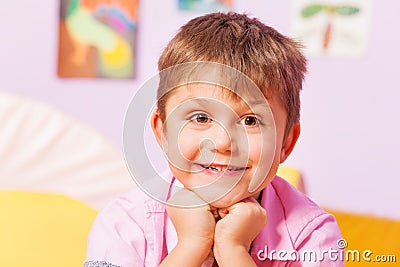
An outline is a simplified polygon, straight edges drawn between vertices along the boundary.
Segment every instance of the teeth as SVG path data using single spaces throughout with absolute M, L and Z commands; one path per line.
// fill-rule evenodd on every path
M 200 165 L 204 168 L 216 171 L 221 171 L 219 172 L 226 171 L 238 171 L 246 169 L 245 167 L 232 167 L 226 168 L 228 167 L 214 166 L 210 166 Z
M 206 166 L 205 168 L 216 171 L 225 171 L 226 169 L 227 168 L 223 168 L 218 166 L 219 167 L 215 166 Z

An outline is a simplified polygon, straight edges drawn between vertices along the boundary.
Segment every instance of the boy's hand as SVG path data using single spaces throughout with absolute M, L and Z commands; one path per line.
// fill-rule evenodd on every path
M 218 263 L 222 266 L 240 266 L 240 262 L 247 262 L 246 259 L 252 261 L 248 252 L 252 242 L 265 226 L 267 222 L 267 215 L 265 209 L 253 198 L 248 198 L 225 209 L 219 209 L 219 214 L 221 218 L 216 225 L 214 241 L 214 253 Z
M 183 188 L 174 195 L 168 200 L 167 212 L 177 232 L 178 242 L 176 246 L 168 256 L 169 260 L 165 262 L 170 264 L 164 266 L 200 266 L 209 254 L 213 245 L 215 226 L 215 219 L 210 210 L 210 206 L 206 203 L 190 190 Z

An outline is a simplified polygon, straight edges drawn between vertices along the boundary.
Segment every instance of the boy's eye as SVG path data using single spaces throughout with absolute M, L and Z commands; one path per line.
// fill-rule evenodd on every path
M 246 116 L 242 119 L 242 123 L 246 126 L 254 126 L 258 125 L 258 119 L 254 116 Z
M 203 124 L 211 122 L 211 119 L 207 114 L 201 113 L 197 114 L 196 114 L 191 117 L 191 120 L 199 124 Z

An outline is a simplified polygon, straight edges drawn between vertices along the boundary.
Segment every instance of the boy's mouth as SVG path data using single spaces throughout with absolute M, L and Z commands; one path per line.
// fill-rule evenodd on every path
M 247 169 L 247 167 L 240 167 L 225 165 L 216 165 L 212 164 L 210 165 L 206 165 L 200 164 L 201 167 L 205 169 L 207 169 L 213 171 L 223 172 L 227 171 L 230 172 L 243 171 Z

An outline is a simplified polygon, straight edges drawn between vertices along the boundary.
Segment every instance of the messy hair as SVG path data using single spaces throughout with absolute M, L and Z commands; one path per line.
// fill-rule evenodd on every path
M 295 123 L 299 121 L 300 113 L 300 93 L 306 70 L 306 59 L 300 51 L 302 47 L 300 43 L 281 34 L 271 27 L 267 26 L 255 18 L 251 18 L 244 14 L 230 13 L 211 13 L 193 19 L 181 27 L 177 34 L 167 45 L 159 59 L 158 64 L 159 71 L 181 64 L 197 61 L 215 62 L 229 66 L 245 74 L 257 85 L 267 99 L 271 97 L 277 97 L 284 106 L 287 112 L 286 134 Z M 170 93 L 163 95 L 159 89 L 157 106 L 161 119 L 165 121 L 165 106 Z

